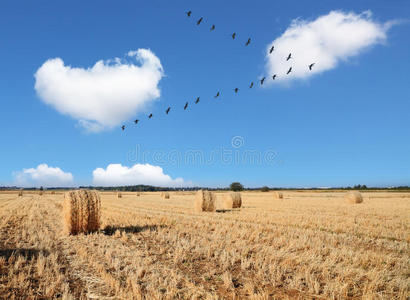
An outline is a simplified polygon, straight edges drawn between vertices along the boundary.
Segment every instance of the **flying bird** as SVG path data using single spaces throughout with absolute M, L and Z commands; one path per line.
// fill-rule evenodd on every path
M 136 124 L 138 124 L 139 120 L 137 119 L 133 122 Z
M 216 98 L 220 96 L 220 92 L 218 91 L 216 95 L 213 97 Z
M 254 82 L 250 82 L 252 83 L 250 84 L 249 88 L 252 88 L 254 84 Z
M 184 110 L 186 110 L 188 106 L 188 102 L 187 101 L 184 107 Z
M 148 117 L 150 120 L 153 116 L 153 115 L 152 112 Z
M 291 73 L 292 69 L 292 68 L 291 66 L 287 72 L 287 74 Z
M 200 97 L 196 97 L 198 98 L 196 99 L 195 104 L 199 103 L 200 99 Z
M 202 23 L 203 18 L 202 16 L 197 22 L 197 25 L 200 25 L 201 21 Z
M 260 81 L 260 82 L 262 86 L 266 78 L 264 76 Z
M 273 80 L 275 80 L 277 76 L 275 73 L 272 77 Z
M 172 107 L 168 107 L 166 111 L 166 114 L 168 114 L 171 108 Z
M 125 125 L 122 125 L 121 128 L 124 132 L 125 129 Z
M 235 31 L 232 35 L 232 38 L 235 39 L 236 35 Z
M 270 54 L 274 51 L 274 47 L 273 45 L 270 49 L 269 54 Z
M 290 58 L 291 60 L 291 54 L 290 52 L 286 60 L 287 62 Z
M 236 88 L 234 90 L 236 94 L 239 90 L 239 88 Z
M 313 63 L 309 65 L 309 70 L 311 71 L 313 67 L 315 64 L 316 63 Z
M 211 31 L 215 30 L 215 25 L 212 25 L 211 29 L 209 30 Z
M 245 45 L 246 46 L 248 46 L 250 44 L 251 40 L 251 38 L 249 38 Z
M 190 17 L 192 12 L 193 11 L 190 11 L 186 12 L 187 16 Z

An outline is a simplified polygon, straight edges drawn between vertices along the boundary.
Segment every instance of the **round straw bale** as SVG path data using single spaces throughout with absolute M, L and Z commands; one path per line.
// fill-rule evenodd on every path
M 54 195 L 55 193 L 55 191 L 51 191 L 50 195 L 51 194 Z
M 163 194 L 161 196 L 163 197 L 161 198 L 168 199 L 170 198 L 170 194 L 167 192 L 165 192 L 160 194 Z
M 122 198 L 122 193 L 118 192 L 117 194 L 117 198 Z
M 356 191 L 351 191 L 347 193 L 346 193 L 344 197 L 347 202 L 352 204 L 361 203 L 363 202 L 363 198 L 360 192 Z
M 224 209 L 227 209 L 240 208 L 242 204 L 241 194 L 238 192 L 232 192 L 234 193 L 229 193 L 224 195 L 222 199 L 222 205 Z
M 89 190 L 76 190 L 65 193 L 63 205 L 64 223 L 64 230 L 66 234 L 75 235 L 81 233 L 88 233 L 97 231 L 100 227 L 101 211 L 101 201 L 98 192 Z
M 23 190 L 21 190 L 23 189 L 19 190 L 18 195 L 20 197 L 24 196 L 23 195 Z
M 283 199 L 283 193 L 278 191 L 275 191 L 274 194 L 274 198 L 277 199 Z
M 138 196 L 139 198 L 140 194 L 139 191 L 138 193 L 137 191 L 136 196 Z
M 43 195 L 43 191 L 40 191 L 39 194 L 41 197 Z
M 206 190 L 205 191 L 201 190 L 200 190 L 196 193 L 195 200 L 195 211 L 198 212 L 202 212 L 204 211 L 208 212 L 212 212 L 216 211 L 216 207 L 215 203 L 216 197 L 213 193 Z

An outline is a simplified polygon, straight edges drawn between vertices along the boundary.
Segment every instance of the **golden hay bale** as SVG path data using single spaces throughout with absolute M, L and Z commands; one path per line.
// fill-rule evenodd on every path
M 171 198 L 170 197 L 170 194 L 167 192 L 163 192 L 165 193 L 161 193 L 162 198 L 167 199 Z
M 229 193 L 224 195 L 222 201 L 222 207 L 225 209 L 240 208 L 242 204 L 241 194 L 239 192 L 235 192 L 233 193 Z
M 19 190 L 18 195 L 20 197 L 24 196 L 23 195 L 23 190 Z
M 283 199 L 283 193 L 278 191 L 277 191 L 275 192 L 274 193 L 274 198 L 277 199 Z
M 101 211 L 101 201 L 98 192 L 89 190 L 76 190 L 65 193 L 63 205 L 64 223 L 64 229 L 65 233 L 75 235 L 81 233 L 88 233 L 97 231 L 100 227 Z
M 55 191 L 51 191 L 51 194 L 54 195 L 55 193 Z
M 200 190 L 196 193 L 195 200 L 195 211 L 198 212 L 202 212 L 204 211 L 208 212 L 212 212 L 216 211 L 216 207 L 215 203 L 216 197 L 213 193 L 206 190 L 205 191 L 201 190 Z
M 122 193 L 118 192 L 117 194 L 117 198 L 122 198 Z
M 135 194 L 137 195 L 135 196 L 138 196 L 139 198 L 140 194 L 139 192 Z
M 41 197 L 43 195 L 43 191 L 40 191 L 39 194 Z
M 356 191 L 351 191 L 347 193 L 346 193 L 344 197 L 347 202 L 352 204 L 361 203 L 363 202 L 363 198 L 360 192 Z

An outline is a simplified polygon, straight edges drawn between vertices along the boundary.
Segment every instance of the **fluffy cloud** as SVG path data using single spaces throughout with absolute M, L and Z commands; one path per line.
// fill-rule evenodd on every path
M 66 66 L 61 58 L 48 59 L 35 73 L 35 89 L 40 99 L 53 107 L 62 114 L 68 115 L 78 120 L 80 125 L 89 131 L 94 132 L 112 128 L 127 120 L 143 109 L 145 105 L 160 96 L 158 84 L 164 74 L 160 60 L 148 49 L 140 49 L 136 51 L 131 51 L 127 54 L 128 60 L 115 59 L 106 61 L 98 61 L 93 67 L 85 69 Z
M 373 21 L 371 12 L 367 11 L 361 14 L 350 13 L 346 13 L 339 11 L 333 11 L 328 14 L 317 18 L 316 20 L 309 22 L 298 19 L 293 21 L 288 29 L 278 38 L 268 45 L 266 57 L 266 71 L 269 75 L 278 74 L 277 81 L 285 81 L 304 78 L 335 68 L 341 60 L 345 60 L 360 53 L 371 46 L 385 41 L 387 31 L 393 25 L 393 21 L 383 24 Z M 315 63 L 312 72 L 308 67 L 311 63 Z M 289 53 L 292 53 L 292 57 L 288 62 L 286 59 Z M 288 75 L 285 74 L 291 66 L 293 71 Z M 274 44 L 275 50 L 270 55 L 269 51 Z
M 179 187 L 187 185 L 182 178 L 173 179 L 168 175 L 164 174 L 161 167 L 148 164 L 136 164 L 131 167 L 123 166 L 120 164 L 109 164 L 106 169 L 98 168 L 93 171 L 93 184 L 97 186 L 120 186 L 141 184 L 166 187 Z
M 72 174 L 64 171 L 57 167 L 50 167 L 46 164 L 40 164 L 35 168 L 23 169 L 22 171 L 14 172 L 15 184 L 19 186 L 28 187 L 37 187 L 41 186 L 48 187 L 67 187 L 73 185 L 74 179 Z

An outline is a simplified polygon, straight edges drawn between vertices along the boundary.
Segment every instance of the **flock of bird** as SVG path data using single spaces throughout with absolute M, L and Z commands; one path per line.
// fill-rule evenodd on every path
M 201 17 L 196 21 L 196 25 L 199 26 L 203 21 L 203 17 Z M 261 86 L 263 85 L 266 79 L 266 77 L 264 77 L 258 80 Z M 248 46 L 249 46 L 251 42 L 251 38 L 248 38 L 245 44 L 243 45 Z M 292 57 L 292 53 L 288 53 L 290 54 L 286 57 L 286 61 L 288 61 L 293 58 Z M 238 33 L 234 32 L 231 35 L 232 39 L 235 40 Z M 215 99 L 219 97 L 222 93 L 218 90 L 216 94 L 214 97 Z M 192 11 L 187 11 L 186 14 L 189 19 L 192 15 Z M 308 67 L 308 68 L 311 72 L 315 63 L 311 63 Z M 216 27 L 213 23 L 211 27 L 210 26 L 210 31 L 215 31 Z M 164 111 L 167 115 L 170 113 L 171 107 L 169 107 Z M 292 71 L 292 67 L 290 67 L 286 73 L 286 75 L 289 75 Z M 269 50 L 269 54 L 272 54 L 274 50 L 274 46 L 270 46 L 272 47 Z M 189 102 L 186 102 L 183 108 L 185 110 L 188 108 Z M 194 103 L 197 104 L 200 102 L 200 97 L 197 97 Z M 277 78 L 277 74 L 275 74 L 271 76 L 273 81 Z M 249 88 L 253 88 L 254 86 L 254 82 L 252 81 L 249 86 Z M 239 88 L 234 88 L 234 90 L 235 94 L 239 92 Z M 137 125 L 140 121 L 141 120 L 137 119 L 133 122 Z M 152 119 L 153 115 L 152 113 L 148 115 L 148 119 Z M 125 125 L 122 125 L 121 128 L 124 131 L 126 127 Z

